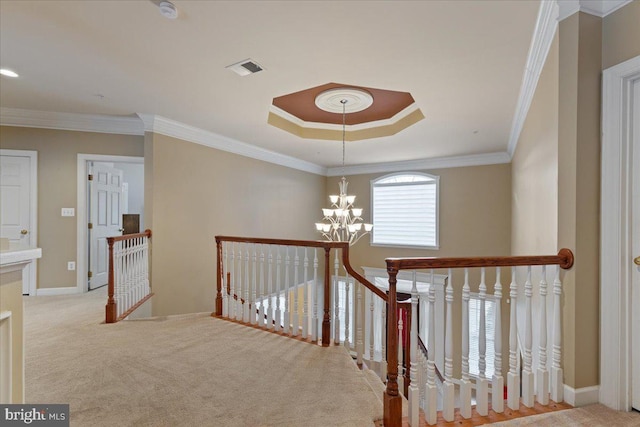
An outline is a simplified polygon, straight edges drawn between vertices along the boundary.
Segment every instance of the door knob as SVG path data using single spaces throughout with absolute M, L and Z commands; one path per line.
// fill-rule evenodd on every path
M 20 231 L 21 235 L 25 235 L 28 234 L 28 230 L 24 229 Z
M 118 231 L 123 232 L 124 230 L 124 228 L 119 228 Z
M 634 259 L 634 263 L 639 266 L 640 266 L 640 256 L 639 256 Z

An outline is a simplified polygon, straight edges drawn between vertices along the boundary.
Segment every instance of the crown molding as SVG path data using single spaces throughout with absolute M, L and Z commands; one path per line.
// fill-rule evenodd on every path
M 41 128 L 61 130 L 79 131 L 103 133 L 133 135 L 144 135 L 143 123 L 136 117 L 98 115 L 54 112 L 19 109 L 2 107 L 0 110 L 0 125 L 7 126 Z
M 407 171 L 413 171 L 459 167 L 478 166 L 511 163 L 511 156 L 506 152 L 491 153 L 471 155 L 446 157 L 385 163 L 348 166 L 343 169 L 342 167 L 333 167 L 328 169 L 327 176 L 355 175 L 373 173 L 383 173 Z
M 152 132 L 198 144 L 228 152 L 287 167 L 319 175 L 325 176 L 327 172 L 327 168 L 310 162 L 305 161 L 246 143 L 198 128 L 157 115 L 143 114 L 138 114 L 144 124 L 144 130 L 147 132 Z
M 582 12 L 603 18 L 628 4 L 634 0 L 558 0 L 559 10 L 559 20 L 561 21 L 578 12 Z
M 508 145 L 508 153 L 512 157 L 514 153 L 536 89 L 538 81 L 544 65 L 556 31 L 558 23 L 558 5 L 556 1 L 548 0 L 543 0 L 541 3 L 529 51 L 519 96 L 512 124 Z

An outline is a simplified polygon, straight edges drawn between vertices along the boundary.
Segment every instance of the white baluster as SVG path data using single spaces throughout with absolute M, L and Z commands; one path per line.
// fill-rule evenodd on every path
M 318 303 L 320 288 L 318 281 L 318 268 L 319 264 L 318 259 L 318 249 L 314 247 L 314 262 L 313 297 L 313 310 L 312 333 L 312 341 L 317 343 L 318 337 L 318 329 L 319 325 L 318 320 Z
M 339 281 L 338 277 L 339 271 L 339 263 L 337 249 L 335 249 L 334 272 L 334 343 L 339 345 L 340 341 L 340 329 L 339 306 Z
M 504 385 L 504 380 L 502 376 L 502 335 L 501 304 L 502 296 L 501 273 L 500 267 L 497 267 L 496 274 L 496 282 L 494 286 L 495 306 L 494 329 L 494 374 L 492 380 L 492 410 L 497 413 L 504 413 L 504 397 L 503 393 Z
M 298 247 L 294 247 L 295 254 L 294 261 L 294 273 L 293 292 L 294 298 L 293 309 L 291 310 L 292 322 L 292 335 L 297 337 L 299 330 L 299 301 L 298 295 L 300 290 L 299 285 L 299 279 L 298 275 L 299 269 L 299 262 Z
M 237 277 L 235 247 L 235 242 L 231 242 L 231 263 L 230 267 L 231 277 L 231 292 L 229 304 L 229 308 L 230 312 L 229 314 L 229 318 L 235 319 L 237 311 L 237 304 L 235 299 L 236 291 L 236 287 Z
M 470 289 L 468 281 L 468 268 L 464 268 L 464 281 L 462 297 L 462 377 L 460 385 L 460 413 L 463 418 L 471 418 L 471 382 L 469 378 L 469 309 Z
M 554 299 L 553 332 L 553 347 L 552 356 L 551 379 L 551 399 L 556 402 L 563 402 L 563 370 L 561 366 L 562 345 L 561 324 L 561 304 L 562 284 L 560 280 L 560 267 L 556 265 L 556 273 L 553 287 Z
M 236 310 L 235 317 L 237 321 L 242 321 L 243 315 L 242 295 L 242 291 L 244 284 L 243 269 L 243 265 L 242 244 L 239 243 L 238 246 L 237 255 L 236 253 L 237 261 L 236 266 L 237 270 L 236 279 Z
M 257 310 L 256 306 L 257 286 L 257 255 L 256 244 L 252 244 L 253 249 L 252 254 L 252 281 L 250 298 L 250 302 L 247 300 L 248 310 L 249 320 L 250 324 L 255 325 L 256 323 Z
M 443 385 L 443 409 L 442 413 L 444 420 L 450 422 L 454 420 L 455 404 L 455 385 L 453 381 L 453 299 L 454 301 L 452 278 L 452 270 L 449 268 L 445 291 L 446 310 L 445 341 L 445 381 Z
M 540 302 L 540 309 L 539 313 L 540 317 L 539 344 L 539 357 L 537 373 L 537 401 L 541 404 L 546 406 L 549 402 L 549 373 L 547 367 L 547 316 L 546 303 L 547 293 L 546 270 L 546 266 L 543 264 L 541 275 L 542 275 L 539 286 Z
M 486 305 L 486 291 L 487 289 L 485 281 L 485 267 L 481 267 L 481 281 L 479 287 L 480 313 L 479 314 L 479 376 L 476 382 L 476 410 L 479 415 L 484 416 L 488 415 L 488 387 L 489 381 L 486 376 L 486 313 L 485 309 Z
M 527 266 L 527 278 L 525 284 L 525 324 L 524 347 L 524 363 L 522 377 L 522 403 L 528 407 L 533 407 L 534 403 L 534 375 L 532 371 L 532 294 L 531 271 L 531 266 Z
M 268 247 L 268 262 L 267 285 L 267 329 L 274 329 L 274 309 L 276 309 L 272 306 L 273 294 L 276 292 L 273 292 L 273 260 L 272 247 L 270 244 Z
M 345 336 L 344 345 L 349 351 L 351 347 L 351 341 L 350 326 L 351 322 L 350 309 L 351 304 L 350 303 L 350 283 L 348 274 L 345 273 L 344 282 L 345 280 L 345 297 L 344 301 L 345 311 L 345 316 L 344 320 L 345 328 Z
M 435 295 L 434 276 L 433 270 L 431 269 L 428 299 L 429 303 L 428 338 L 428 348 L 427 375 L 426 398 L 426 403 L 425 418 L 428 424 L 435 425 L 437 418 L 437 387 L 435 381 L 435 352 L 436 347 L 435 342 L 435 303 L 436 299 Z
M 403 356 L 404 352 L 403 333 L 403 326 L 402 312 L 399 308 L 397 311 L 398 315 L 398 347 L 397 345 L 398 355 L 397 357 L 398 361 L 398 366 L 397 368 L 398 376 L 397 380 L 399 393 L 404 394 L 404 373 Z
M 374 328 L 375 320 L 375 300 L 376 296 L 370 291 L 366 291 L 370 301 L 370 311 L 369 334 L 369 359 L 372 365 L 374 361 L 375 355 L 375 326 Z
M 304 259 L 303 288 L 303 305 L 302 328 L 302 335 L 304 339 L 308 339 L 309 334 L 308 331 L 309 318 L 308 314 L 309 294 L 308 271 L 309 263 L 308 252 L 306 246 L 304 249 Z
M 244 292 L 243 315 L 242 319 L 244 323 L 249 323 L 249 314 L 250 298 L 249 300 L 251 281 L 250 283 L 249 268 L 250 259 L 249 250 L 249 245 L 247 242 L 245 245 L 244 270 L 244 279 L 243 288 Z
M 509 349 L 509 371 L 507 375 L 507 404 L 510 409 L 515 410 L 519 410 L 520 404 L 520 377 L 517 369 L 518 351 L 518 346 L 517 339 L 518 335 L 517 328 L 517 294 L 516 267 L 511 267 L 510 300 L 510 326 Z
M 380 373 L 380 377 L 386 382 L 387 374 L 386 346 L 387 328 L 386 316 L 387 304 L 385 301 L 381 301 L 381 327 L 382 331 L 381 338 L 381 350 Z
M 416 272 L 413 270 L 413 275 L 411 295 L 411 317 L 412 319 L 410 333 L 410 383 L 408 389 L 409 421 L 409 426 L 418 426 L 419 418 L 419 397 L 418 377 L 417 373 L 418 367 L 418 355 L 417 351 L 418 341 L 418 311 L 417 307 L 418 303 L 418 297 L 416 277 Z
M 275 299 L 276 305 L 275 330 L 277 332 L 282 331 L 282 319 L 281 302 L 280 293 L 283 286 L 281 279 L 281 275 L 282 259 L 279 246 L 276 246 L 277 255 L 276 268 L 276 301 Z
M 265 261 L 264 245 L 260 244 L 260 249 L 259 280 L 259 294 L 260 306 L 258 314 L 258 325 L 265 328 L 265 296 L 265 279 L 264 275 Z
M 227 274 L 229 270 L 228 246 L 228 242 L 222 242 L 223 252 L 223 263 L 222 280 L 223 284 L 222 295 L 223 301 L 222 305 L 223 317 L 229 317 L 228 296 L 227 290 L 229 285 L 228 276 Z
M 290 278 L 291 258 L 289 252 L 289 247 L 285 247 L 286 252 L 285 259 L 285 283 L 284 299 L 285 297 L 284 308 L 283 331 L 286 335 L 290 333 L 290 320 L 289 296 L 291 288 Z
M 356 361 L 359 366 L 361 366 L 363 362 L 363 352 L 364 348 L 363 335 L 363 322 L 364 324 L 362 290 L 363 286 L 358 282 L 354 281 L 354 285 L 356 293 L 356 300 L 354 316 L 355 321 L 356 333 L 356 352 L 357 354 Z

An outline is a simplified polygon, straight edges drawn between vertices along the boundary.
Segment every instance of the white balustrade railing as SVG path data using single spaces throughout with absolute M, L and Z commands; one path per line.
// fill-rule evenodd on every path
M 409 326 L 411 330 L 410 366 L 398 366 L 398 371 L 408 368 L 410 373 L 408 388 L 409 425 L 418 426 L 419 409 L 423 410 L 426 424 L 435 425 L 439 410 L 445 421 L 453 421 L 457 410 L 462 418 L 471 418 L 473 407 L 479 416 L 488 416 L 489 408 L 496 413 L 504 412 L 505 389 L 503 375 L 507 375 L 507 407 L 517 411 L 521 404 L 530 408 L 536 402 L 542 405 L 562 401 L 562 388 L 560 302 L 562 291 L 559 269 L 572 267 L 573 254 L 564 248 L 557 256 L 493 258 L 392 259 L 387 261 L 387 269 L 395 282 L 401 270 L 414 276 L 411 294 L 412 317 L 427 317 L 426 348 L 415 345 L 422 336 L 422 330 L 415 321 Z M 430 286 L 426 295 L 420 293 L 417 285 L 416 270 L 429 269 L 428 275 L 448 267 L 444 296 L 437 297 L 436 286 Z M 510 291 L 509 296 L 510 312 L 508 328 L 502 328 L 502 267 L 511 266 Z M 547 315 L 547 264 L 554 268 L 552 320 Z M 436 353 L 442 348 L 435 344 L 440 327 L 444 336 L 444 377 L 439 376 L 436 364 Z M 503 372 L 502 329 L 508 329 L 509 343 L 509 357 L 508 372 Z M 551 370 L 547 366 L 548 342 L 552 343 Z M 461 326 L 454 319 L 455 305 L 460 307 Z M 420 310 L 420 300 L 428 300 L 428 311 Z M 455 340 L 459 340 L 460 354 L 453 353 Z M 446 309 L 440 313 L 436 306 L 441 303 Z M 488 289 L 487 283 L 494 283 L 492 290 Z M 490 277 L 495 277 L 495 282 L 487 282 Z M 403 360 L 399 350 L 398 361 Z M 534 329 L 534 319 L 539 327 Z M 546 327 L 551 320 L 552 328 Z
M 125 318 L 152 296 L 150 285 L 149 266 L 150 259 L 149 254 L 151 231 L 147 230 L 143 233 L 134 234 L 107 238 L 109 257 L 108 286 L 108 301 L 105 309 L 106 315 L 105 319 L 106 323 L 114 323 Z

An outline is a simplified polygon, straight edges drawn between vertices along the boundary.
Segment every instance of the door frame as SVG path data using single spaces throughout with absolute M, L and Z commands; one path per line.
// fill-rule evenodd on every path
M 123 163 L 144 163 L 144 157 L 108 155 L 88 154 L 78 153 L 77 158 L 77 226 L 76 285 L 78 293 L 83 293 L 88 291 L 87 282 L 88 267 L 87 263 L 88 259 L 88 252 L 87 247 L 88 237 L 87 226 L 88 222 L 87 215 L 87 187 L 88 161 Z
M 632 216 L 631 208 L 633 171 L 631 121 L 630 123 L 632 81 L 640 78 L 640 55 L 608 69 L 603 72 L 602 95 L 601 209 L 600 252 L 600 384 L 599 401 L 612 409 L 630 411 L 632 402 L 631 360 L 631 295 L 633 255 L 630 236 Z
M 38 240 L 37 237 L 38 231 L 37 227 L 38 223 L 38 203 L 37 182 L 38 152 L 31 150 L 0 149 L 0 155 L 26 157 L 30 159 L 30 219 L 29 246 L 36 248 Z M 26 279 L 28 283 L 29 295 L 32 296 L 36 295 L 37 289 L 37 260 L 32 260 L 23 270 L 23 281 Z

